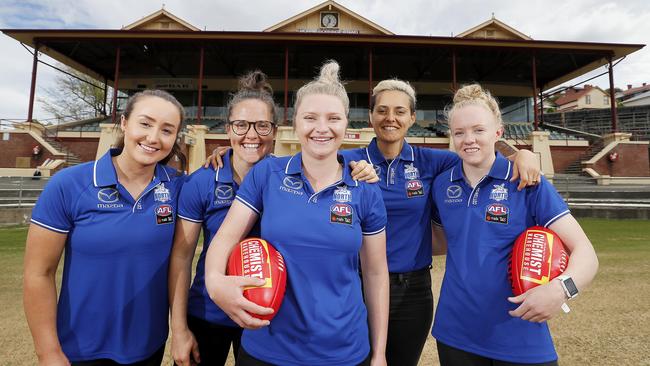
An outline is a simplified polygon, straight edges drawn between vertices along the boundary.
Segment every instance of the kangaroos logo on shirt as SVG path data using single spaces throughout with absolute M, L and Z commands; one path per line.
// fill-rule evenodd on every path
M 405 164 L 404 177 L 408 180 L 414 180 L 419 179 L 419 172 L 417 168 L 416 167 L 415 168 L 413 163 L 409 164 Z
M 154 201 L 160 202 L 163 203 L 170 201 L 170 191 L 165 187 L 164 183 L 162 183 L 158 185 L 158 186 L 154 191 Z
M 505 186 L 505 183 L 503 183 L 498 185 L 494 185 L 489 198 L 495 201 L 499 202 L 508 199 L 508 190 Z
M 163 204 L 156 207 L 155 211 L 156 217 L 156 222 L 158 225 L 162 224 L 166 224 L 173 223 L 173 210 L 172 206 L 167 204 Z
M 406 189 L 407 197 L 410 198 L 414 197 L 423 196 L 424 194 L 422 181 L 418 179 L 413 179 L 415 180 L 410 180 L 406 182 Z
M 333 223 L 349 224 L 350 226 L 353 222 L 353 208 L 348 204 L 341 203 L 337 203 L 330 207 L 330 222 Z
M 346 185 L 342 185 L 338 187 L 335 189 L 333 196 L 334 201 L 342 203 L 349 202 L 351 201 L 351 194 L 350 190 L 348 190 Z

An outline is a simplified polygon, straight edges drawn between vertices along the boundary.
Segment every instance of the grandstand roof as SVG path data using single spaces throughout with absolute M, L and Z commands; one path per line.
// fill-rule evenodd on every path
M 357 70 L 358 75 L 344 75 L 349 79 L 367 79 L 367 61 L 363 61 L 369 49 L 373 52 L 373 79 L 378 80 L 396 76 L 413 81 L 452 82 L 452 54 L 455 50 L 459 83 L 473 81 L 530 88 L 532 78 L 531 55 L 536 54 L 538 83 L 545 90 L 606 64 L 608 55 L 617 59 L 645 47 L 640 44 L 623 44 L 522 40 L 477 39 L 417 36 L 309 33 L 235 32 L 205 31 L 200 32 L 135 30 L 82 30 L 4 29 L 2 32 L 22 43 L 33 47 L 37 42 L 41 45 L 40 51 L 63 63 L 100 80 L 107 79 L 110 85 L 114 75 L 117 46 L 121 45 L 120 74 L 124 77 L 131 75 L 158 77 L 196 77 L 198 73 L 199 50 L 201 45 L 206 46 L 206 59 L 213 63 L 214 76 L 231 78 L 253 68 L 260 68 L 272 77 L 282 78 L 284 74 L 284 46 L 290 47 L 293 60 L 291 67 L 306 68 L 298 72 L 298 77 L 312 78 L 314 61 L 318 65 L 325 57 L 340 60 L 343 72 Z M 413 65 L 405 69 L 404 64 Z

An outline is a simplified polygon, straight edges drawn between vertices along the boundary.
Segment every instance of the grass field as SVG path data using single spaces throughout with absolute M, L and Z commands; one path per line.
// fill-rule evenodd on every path
M 650 221 L 624 221 L 584 219 L 580 222 L 595 246 L 600 262 L 599 272 L 592 286 L 571 303 L 571 314 L 558 316 L 550 322 L 561 365 L 650 365 Z M 0 229 L 0 308 L 3 314 L 0 326 L 0 365 L 36 365 L 31 338 L 22 312 L 22 266 L 26 227 Z M 420 365 L 438 365 L 437 356 L 433 339 L 429 336 Z M 437 298 L 444 268 L 444 258 L 435 258 L 433 271 L 434 295 Z M 167 355 L 165 365 L 171 364 Z

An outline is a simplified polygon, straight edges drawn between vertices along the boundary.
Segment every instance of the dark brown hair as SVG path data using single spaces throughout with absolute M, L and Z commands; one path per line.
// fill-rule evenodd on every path
M 161 164 L 166 164 L 175 156 L 179 158 L 181 171 L 185 171 L 187 166 L 187 159 L 183 153 L 178 142 L 178 136 L 182 130 L 185 117 L 184 114 L 184 108 L 173 95 L 163 90 L 153 89 L 149 89 L 133 94 L 128 100 L 122 116 L 128 120 L 134 108 L 135 104 L 143 98 L 148 97 L 157 97 L 169 102 L 177 108 L 180 119 L 180 124 L 177 133 L 177 137 L 175 142 L 169 155 L 160 161 Z M 116 148 L 121 149 L 124 147 L 124 136 L 121 132 L 115 145 Z
M 266 74 L 265 74 L 259 70 L 255 70 L 246 74 L 239 79 L 239 90 L 232 95 L 227 105 L 227 115 L 229 120 L 230 118 L 233 107 L 244 100 L 251 99 L 256 99 L 261 101 L 266 104 L 271 112 L 272 118 L 272 122 L 277 125 L 279 121 L 279 111 L 277 106 L 273 99 L 273 90 L 270 84 L 268 83 Z

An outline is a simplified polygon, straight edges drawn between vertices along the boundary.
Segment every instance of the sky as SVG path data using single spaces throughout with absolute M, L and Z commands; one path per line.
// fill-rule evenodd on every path
M 447 36 L 458 34 L 491 18 L 493 13 L 498 19 L 536 40 L 573 41 L 642 44 L 650 44 L 650 0 L 528 0 L 522 1 L 498 0 L 336 0 L 342 5 L 396 34 L 402 35 Z M 164 5 L 166 10 L 201 29 L 216 31 L 260 31 L 319 4 L 323 0 L 139 0 L 0 0 L 0 29 L 33 28 L 46 29 L 118 29 L 158 10 Z M 20 43 L 0 33 L 0 120 L 25 120 L 27 115 L 31 74 L 32 56 Z M 628 83 L 637 86 L 645 82 L 650 83 L 650 45 L 628 56 L 615 67 L 615 86 L 625 89 Z M 39 63 L 36 96 L 43 96 L 43 89 L 53 86 L 58 72 Z M 608 76 L 604 75 L 589 82 L 604 89 L 609 87 Z M 33 118 L 44 120 L 51 117 L 36 103 Z M 607 70 L 601 68 L 566 84 L 575 83 Z M 43 57 L 44 61 L 54 64 L 53 60 Z

